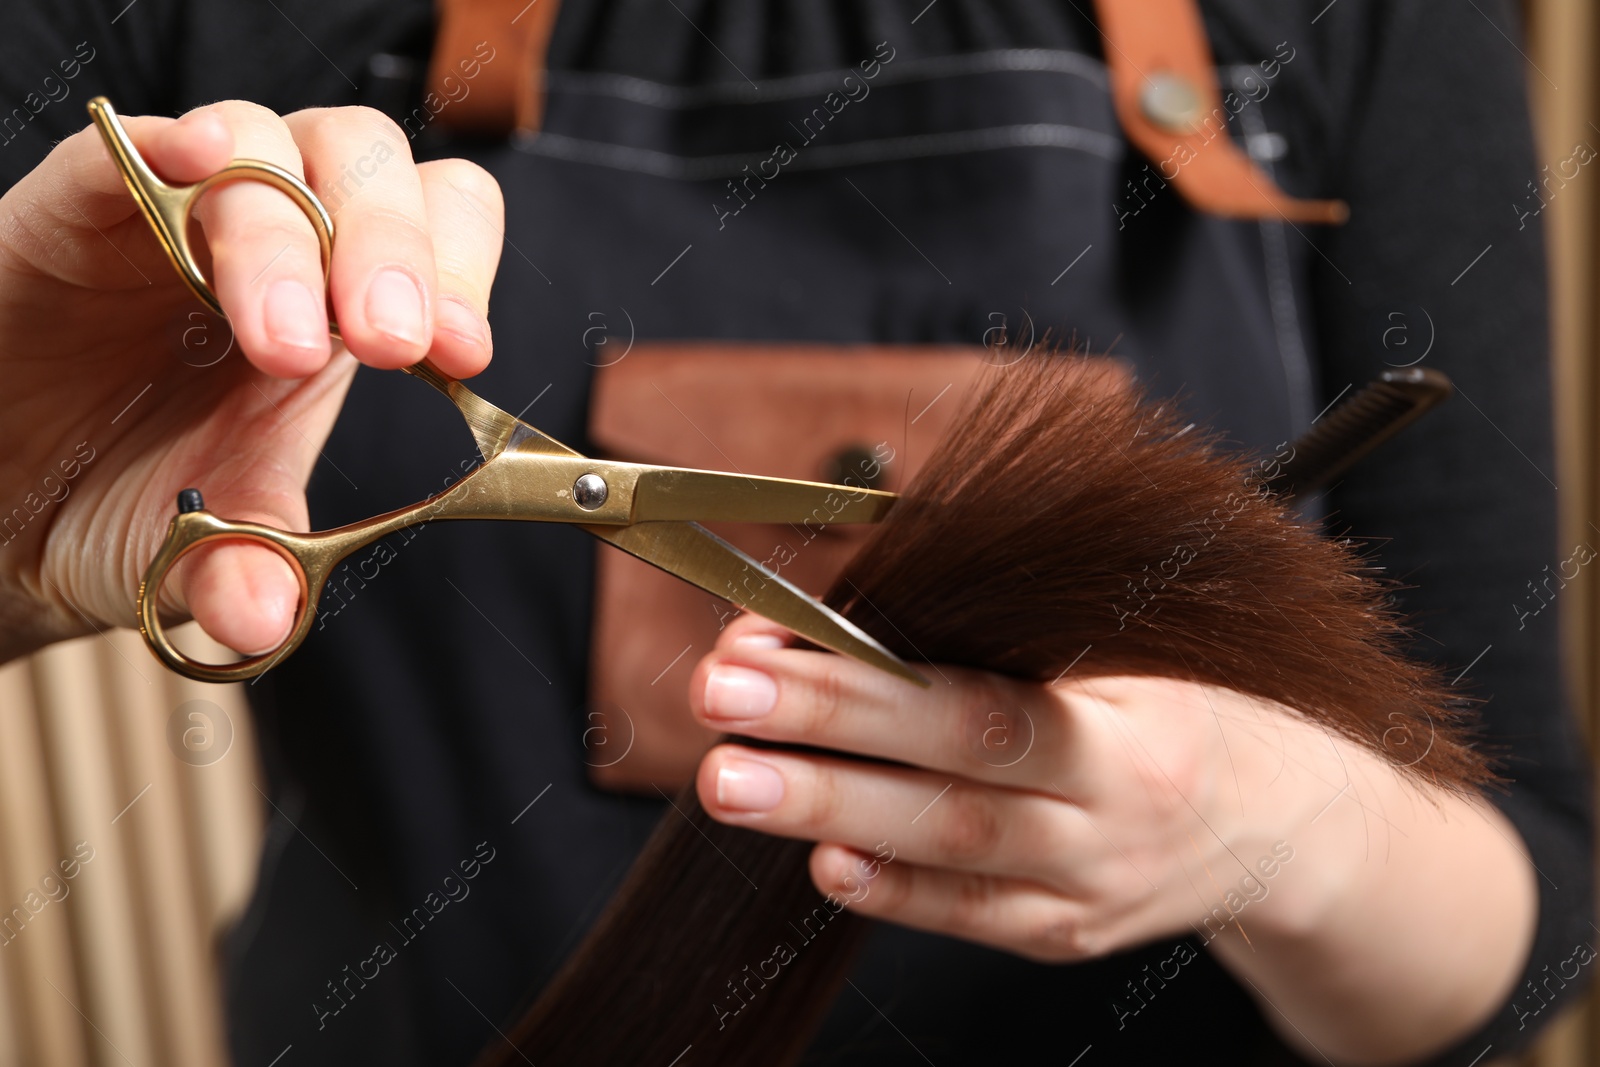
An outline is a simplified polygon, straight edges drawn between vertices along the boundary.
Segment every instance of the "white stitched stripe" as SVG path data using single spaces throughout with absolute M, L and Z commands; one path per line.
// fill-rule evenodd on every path
M 1125 147 L 1118 137 L 1080 127 L 1054 124 L 1029 124 L 854 142 L 840 145 L 795 146 L 795 157 L 782 171 L 811 170 L 1020 147 L 1054 148 L 1080 151 L 1110 160 L 1120 159 Z M 516 147 L 529 154 L 688 181 L 709 180 L 738 174 L 744 166 L 753 166 L 770 156 L 761 152 L 692 157 L 674 155 L 650 149 L 585 140 L 545 131 L 519 141 Z
M 665 109 L 683 109 L 718 103 L 761 103 L 816 95 L 839 89 L 846 76 L 862 77 L 856 68 L 846 68 L 765 81 L 756 89 L 746 82 L 691 86 L 676 86 L 618 74 L 549 70 L 545 76 L 547 91 L 605 96 Z M 1104 63 L 1080 53 L 1039 49 L 1009 49 L 881 64 L 879 74 L 868 84 L 878 86 L 993 72 L 1056 72 L 1082 77 L 1103 91 L 1109 91 Z

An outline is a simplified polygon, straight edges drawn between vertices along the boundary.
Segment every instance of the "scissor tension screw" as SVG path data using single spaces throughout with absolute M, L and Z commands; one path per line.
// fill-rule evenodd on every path
M 604 505 L 608 497 L 609 490 L 606 481 L 597 474 L 590 473 L 580 476 L 575 482 L 573 488 L 573 500 L 583 510 L 592 511 Z

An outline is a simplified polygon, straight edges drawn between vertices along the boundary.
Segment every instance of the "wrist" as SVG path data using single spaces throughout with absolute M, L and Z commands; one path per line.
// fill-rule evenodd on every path
M 1508 820 L 1485 800 L 1426 787 L 1391 768 L 1352 769 L 1352 786 L 1294 838 L 1296 854 L 1253 919 L 1248 912 L 1240 918 L 1248 937 L 1219 937 L 1211 944 L 1223 966 L 1246 983 L 1284 1039 L 1334 1057 L 1372 1063 L 1405 1062 L 1438 1051 L 1480 1026 L 1510 994 L 1530 952 L 1537 915 L 1536 877 Z

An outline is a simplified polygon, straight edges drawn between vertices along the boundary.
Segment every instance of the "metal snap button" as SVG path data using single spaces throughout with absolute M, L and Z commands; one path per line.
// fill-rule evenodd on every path
M 1167 131 L 1181 134 L 1193 132 L 1198 128 L 1198 120 L 1201 109 L 1201 97 L 1195 86 L 1189 80 L 1171 72 L 1164 71 L 1153 74 L 1146 81 L 1140 93 L 1140 107 L 1146 118 Z

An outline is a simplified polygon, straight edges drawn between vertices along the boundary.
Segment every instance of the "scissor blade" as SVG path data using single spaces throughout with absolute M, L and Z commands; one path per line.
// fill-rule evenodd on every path
M 595 472 L 605 475 L 619 504 L 626 501 L 619 495 L 632 486 L 631 518 L 633 522 L 725 521 L 779 523 L 812 523 L 819 525 L 880 522 L 897 498 L 895 494 L 857 487 L 712 471 L 599 461 L 594 462 Z M 485 400 L 425 360 L 404 369 L 447 396 L 466 420 L 485 462 L 508 450 L 548 455 L 580 457 L 580 453 Z
M 856 626 L 732 546 L 694 523 L 655 522 L 624 526 L 585 526 L 586 530 L 609 543 L 708 592 L 780 624 L 813 643 L 851 657 L 926 688 L 928 681 Z
M 895 494 L 867 489 L 795 480 L 681 468 L 640 467 L 635 487 L 632 514 L 635 522 L 672 521 L 716 521 L 814 524 L 822 527 L 838 523 L 871 523 L 881 521 L 897 498 Z
M 441 372 L 428 359 L 404 368 L 407 373 L 426 382 L 450 399 L 464 419 L 476 442 L 483 459 L 487 462 L 510 447 L 524 451 L 576 456 L 580 454 L 475 394 L 459 381 Z

